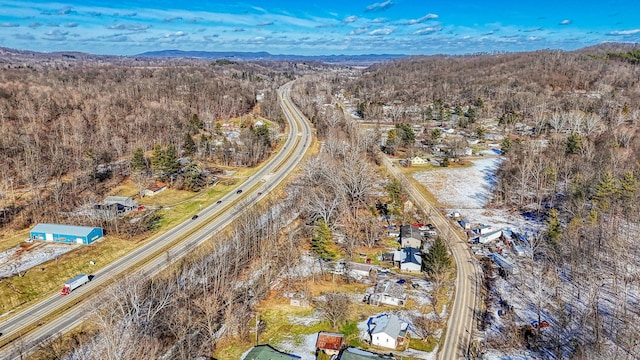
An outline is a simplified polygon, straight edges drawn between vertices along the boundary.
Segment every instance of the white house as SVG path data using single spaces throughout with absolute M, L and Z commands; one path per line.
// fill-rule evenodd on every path
M 483 244 L 493 241 L 498 240 L 502 235 L 502 230 L 499 230 L 492 232 L 481 235 L 477 237 L 477 242 Z
M 373 345 L 396 350 L 395 349 L 406 344 L 408 341 L 407 333 L 408 323 L 403 321 L 397 316 L 393 314 L 383 314 L 376 317 L 370 317 L 367 323 L 368 331 L 371 338 L 371 344 Z
M 427 161 L 421 157 L 419 156 L 415 156 L 411 158 L 410 161 L 412 165 L 423 165 L 427 163 Z
M 482 235 L 490 233 L 496 231 L 497 229 L 490 225 L 485 225 L 478 228 L 479 234 Z
M 148 188 L 143 191 L 143 196 L 154 196 L 163 191 L 167 189 L 167 185 L 163 183 L 159 182 Z
M 471 229 L 471 223 L 468 219 L 464 218 L 459 221 L 461 227 L 466 230 Z
M 419 228 L 415 226 L 411 225 L 402 225 L 400 228 L 400 242 L 402 248 L 410 247 L 417 248 L 422 248 L 422 237 Z
M 416 272 L 421 272 L 422 268 L 422 264 L 421 253 L 418 248 L 403 248 L 402 250 L 394 252 L 394 264 L 399 267 L 401 271 Z

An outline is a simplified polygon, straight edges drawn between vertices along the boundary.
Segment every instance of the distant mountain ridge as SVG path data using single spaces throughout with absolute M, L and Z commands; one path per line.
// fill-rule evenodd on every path
M 280 54 L 276 55 L 266 52 L 238 52 L 234 51 L 226 52 L 194 51 L 170 50 L 161 50 L 159 51 L 152 51 L 134 55 L 136 57 L 188 58 L 205 59 L 223 59 L 244 61 L 267 60 L 277 60 L 281 61 L 285 60 L 302 61 L 317 61 L 334 63 L 353 62 L 364 63 L 386 61 L 408 56 L 403 54 L 374 54 L 352 55 L 314 55 L 310 56 L 304 55 L 294 55 Z

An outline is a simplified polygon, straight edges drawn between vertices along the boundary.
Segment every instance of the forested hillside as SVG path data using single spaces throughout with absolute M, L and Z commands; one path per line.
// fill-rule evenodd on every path
M 289 79 L 288 71 L 293 71 L 293 64 L 282 63 L 272 67 L 250 63 L 189 61 L 157 61 L 153 63 L 122 59 L 90 59 L 76 62 L 71 58 L 49 60 L 43 59 L 13 59 L 8 57 L 3 60 L 8 62 L 0 72 L 0 144 L 2 180 L 0 184 L 6 205 L 2 218 L 4 223 L 12 223 L 17 229 L 38 221 L 53 221 L 61 211 L 69 211 L 91 199 L 99 199 L 114 183 L 103 183 L 112 178 L 116 182 L 130 174 L 129 164 L 135 148 L 149 154 L 156 145 L 174 148 L 176 156 L 191 156 L 211 164 L 252 166 L 270 154 L 273 144 L 269 138 L 277 134 L 260 133 L 251 127 L 251 123 L 240 124 L 239 141 L 232 143 L 223 140 L 217 121 L 226 121 L 251 112 L 277 122 L 282 117 L 276 99 L 275 89 Z M 264 99 L 257 108 L 256 95 L 262 95 Z
M 640 179 L 638 128 L 640 116 L 640 68 L 634 60 L 638 50 L 601 48 L 596 47 L 575 52 L 547 51 L 455 57 L 417 57 L 374 66 L 360 78 L 344 85 L 351 99 L 358 105 L 358 114 L 367 122 L 409 123 L 421 127 L 426 134 L 442 126 L 460 128 L 482 140 L 488 129 L 504 138 L 500 144 L 505 158 L 498 172 L 498 182 L 494 191 L 493 206 L 505 207 L 538 219 L 546 229 L 533 240 L 533 271 L 539 283 L 523 285 L 536 292 L 537 300 L 531 299 L 540 313 L 557 321 L 551 332 L 527 345 L 555 358 L 591 358 L 638 355 L 638 334 L 635 329 L 640 310 L 638 299 L 640 292 L 640 247 L 635 239 L 640 219 L 637 204 L 640 194 Z M 503 347 L 524 341 L 506 330 L 491 346 Z

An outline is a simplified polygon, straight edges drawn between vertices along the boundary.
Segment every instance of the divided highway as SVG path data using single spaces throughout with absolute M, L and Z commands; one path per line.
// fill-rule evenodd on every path
M 479 282 L 481 278 L 481 273 L 464 238 L 460 235 L 452 222 L 444 217 L 413 185 L 404 175 L 387 157 L 383 155 L 383 162 L 392 175 L 401 181 L 403 188 L 409 193 L 416 203 L 428 216 L 440 235 L 446 242 L 454 258 L 457 270 L 453 305 L 449 309 L 449 317 L 444 342 L 438 353 L 438 359 L 459 359 L 468 357 L 474 326 L 474 318 L 479 296 Z
M 94 273 L 92 281 L 65 296 L 55 294 L 0 322 L 0 359 L 20 359 L 25 355 L 35 350 L 46 339 L 65 333 L 85 320 L 94 307 L 83 301 L 96 293 L 103 290 L 114 280 L 124 276 L 130 276 L 134 270 L 146 276 L 153 276 L 210 238 L 214 234 L 229 224 L 243 212 L 283 181 L 295 168 L 303 158 L 312 141 L 312 130 L 307 120 L 293 104 L 289 96 L 293 81 L 282 86 L 277 92 L 290 130 L 282 150 L 278 153 L 254 175 L 240 185 L 241 193 L 234 191 L 221 198 L 221 203 L 212 205 L 200 211 L 198 218 L 186 221 L 182 223 Z M 47 323 L 42 323 L 44 318 L 50 318 Z

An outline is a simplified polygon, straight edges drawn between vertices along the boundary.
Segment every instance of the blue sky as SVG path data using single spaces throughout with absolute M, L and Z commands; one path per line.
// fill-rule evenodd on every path
M 98 54 L 130 55 L 148 51 L 169 49 L 213 51 L 266 51 L 277 54 L 321 55 L 338 54 L 460 54 L 480 52 L 533 50 L 549 48 L 570 50 L 607 41 L 640 42 L 640 1 L 626 0 L 593 1 L 589 0 L 490 1 L 474 0 L 335 0 L 311 1 L 299 0 L 228 2 L 218 1 L 136 1 L 35 1 L 1 0 L 0 5 L 0 46 L 37 51 L 80 51 Z

